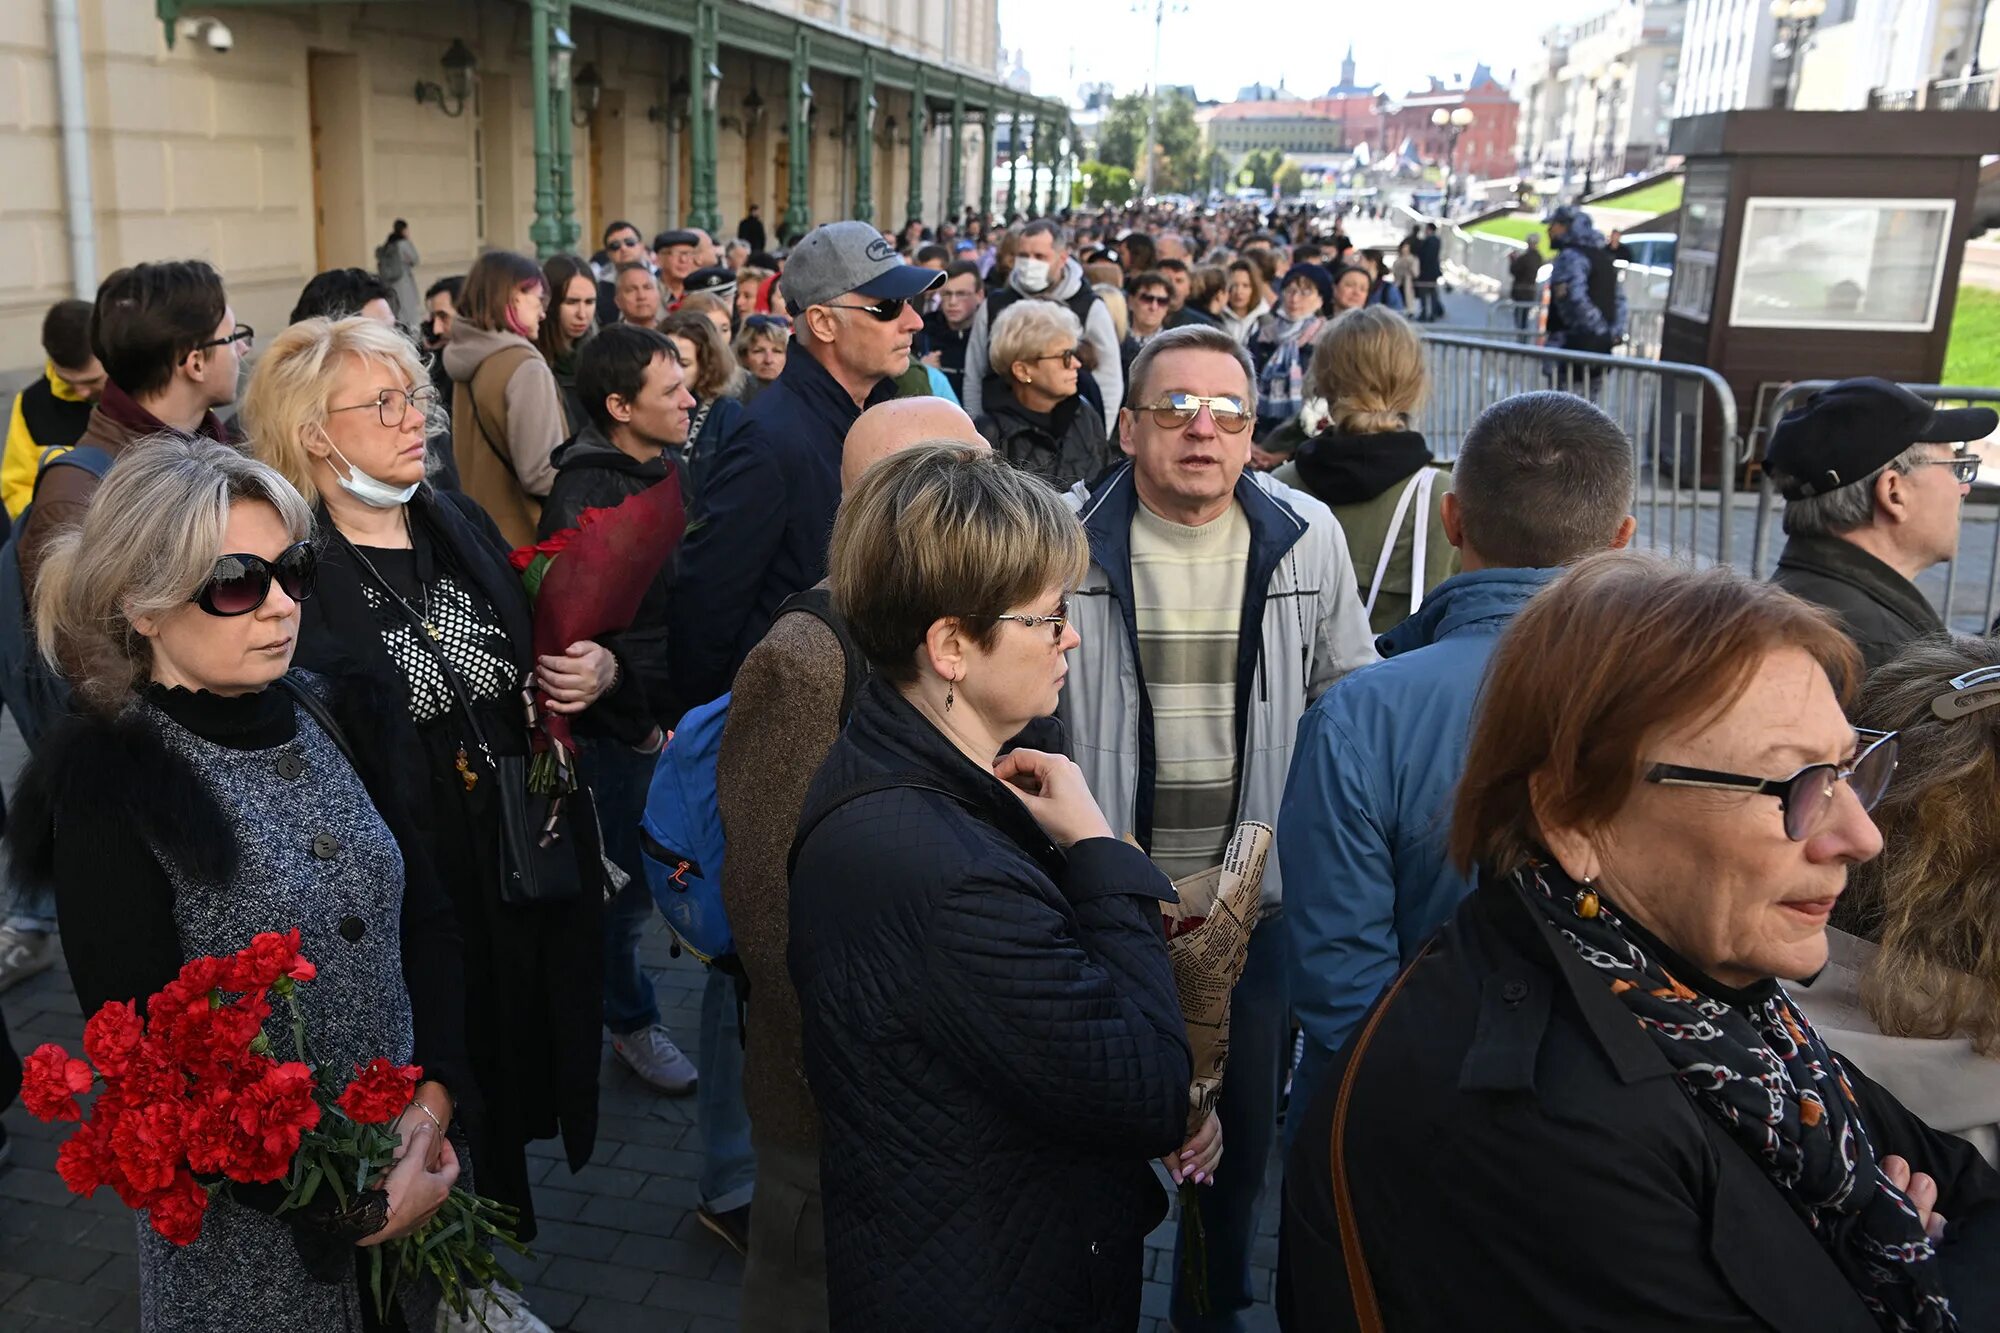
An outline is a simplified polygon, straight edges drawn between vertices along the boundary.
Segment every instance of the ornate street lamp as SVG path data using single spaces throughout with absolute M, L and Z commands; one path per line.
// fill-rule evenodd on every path
M 600 105 L 604 82 L 593 63 L 587 63 L 575 74 L 573 88 L 572 123 L 579 128 L 589 124 Z
M 1464 131 L 1474 123 L 1475 116 L 1471 109 L 1461 106 L 1448 112 L 1441 107 L 1434 110 L 1430 121 L 1444 136 L 1446 155 L 1445 197 L 1447 210 L 1453 194 L 1452 188 L 1455 175 L 1455 147 Z
M 444 85 L 420 80 L 415 86 L 415 97 L 420 105 L 434 102 L 445 115 L 456 118 L 461 115 L 470 96 L 476 69 L 476 58 L 460 39 L 454 38 L 441 61 L 444 74 Z

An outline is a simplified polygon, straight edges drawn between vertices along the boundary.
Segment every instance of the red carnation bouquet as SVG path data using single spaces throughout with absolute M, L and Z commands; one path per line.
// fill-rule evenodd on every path
M 315 966 L 300 953 L 300 931 L 262 933 L 232 958 L 199 957 L 149 1001 L 143 1023 L 133 1001 L 107 1002 L 85 1025 L 82 1060 L 50 1042 L 25 1059 L 22 1103 L 39 1120 L 79 1122 L 78 1130 L 58 1149 L 57 1171 L 71 1192 L 88 1197 L 107 1185 L 163 1237 L 183 1247 L 198 1239 L 210 1200 L 229 1183 L 285 1186 L 279 1214 L 302 1209 L 305 1216 L 376 1219 L 381 1197 L 372 1184 L 393 1165 L 399 1140 L 394 1124 L 411 1102 L 423 1071 L 376 1057 L 343 1084 L 337 1072 L 312 1065 L 296 989 L 316 976 Z M 434 1219 L 407 1237 L 369 1249 L 371 1292 L 384 1318 L 400 1284 L 428 1273 L 455 1312 L 468 1312 L 467 1287 L 520 1284 L 501 1267 L 488 1241 L 527 1253 L 511 1232 L 514 1210 L 456 1187 Z M 288 1007 L 295 1059 L 281 1062 L 262 1030 L 275 995 Z M 96 1089 L 87 1117 L 77 1098 Z M 364 1220 L 359 1237 L 380 1229 Z
M 630 629 L 646 591 L 678 547 L 687 525 L 677 470 L 670 470 L 665 479 L 614 506 L 582 510 L 575 525 L 531 546 L 518 547 L 509 557 L 534 604 L 532 646 L 535 657 L 563 655 L 571 644 Z M 569 717 L 552 711 L 538 691 L 532 695 L 530 721 L 534 752 L 528 783 L 530 791 L 559 797 L 575 789 L 575 746 Z

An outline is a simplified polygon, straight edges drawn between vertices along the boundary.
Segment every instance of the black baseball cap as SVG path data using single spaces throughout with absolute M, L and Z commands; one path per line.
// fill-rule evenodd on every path
M 1987 438 L 2000 424 L 2000 414 L 1985 407 L 1942 409 L 1899 384 L 1871 376 L 1840 381 L 1812 395 L 1805 403 L 1787 413 L 1770 435 L 1764 459 L 1766 469 L 1775 475 L 1786 500 L 1808 499 L 1865 479 L 1916 443 L 1962 443 Z

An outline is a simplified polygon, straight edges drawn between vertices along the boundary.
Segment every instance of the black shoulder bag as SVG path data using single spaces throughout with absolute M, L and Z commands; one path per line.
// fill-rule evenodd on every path
M 421 614 L 388 583 L 354 544 L 342 535 L 339 539 L 355 557 L 361 568 L 403 613 L 412 626 L 414 639 L 431 653 L 455 699 L 471 738 L 492 771 L 499 792 L 503 872 L 499 890 L 499 901 L 510 906 L 529 906 L 571 901 L 583 895 L 583 879 L 574 848 L 561 833 L 563 797 L 542 798 L 528 790 L 528 756 L 496 754 L 488 744 L 463 681 Z M 536 800 L 546 800 L 546 817 L 537 818 L 532 805 Z

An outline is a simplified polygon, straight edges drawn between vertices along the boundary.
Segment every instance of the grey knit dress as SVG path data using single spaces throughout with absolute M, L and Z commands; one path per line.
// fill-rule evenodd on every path
M 405 868 L 400 850 L 356 773 L 330 737 L 297 704 L 297 736 L 266 749 L 235 749 L 198 736 L 147 700 L 134 705 L 209 788 L 229 823 L 238 847 L 236 873 L 226 882 L 203 882 L 160 857 L 174 892 L 174 912 L 183 958 L 234 953 L 261 932 L 300 928 L 304 955 L 319 967 L 316 980 L 299 988 L 314 1063 L 341 1078 L 378 1055 L 403 1064 L 412 1058 L 414 1033 L 399 944 Z M 297 1255 L 290 1224 L 235 1202 L 225 1190 L 214 1196 L 197 1241 L 183 1248 L 164 1240 L 140 1216 L 141 1328 L 147 1333 L 346 1333 L 363 1328 L 361 1301 L 371 1299 L 353 1279 L 331 1283 L 313 1280 Z M 279 1002 L 264 1029 L 276 1056 L 294 1058 L 288 1010 Z M 410 1328 L 428 1330 L 434 1303 L 412 1293 L 403 1310 Z

